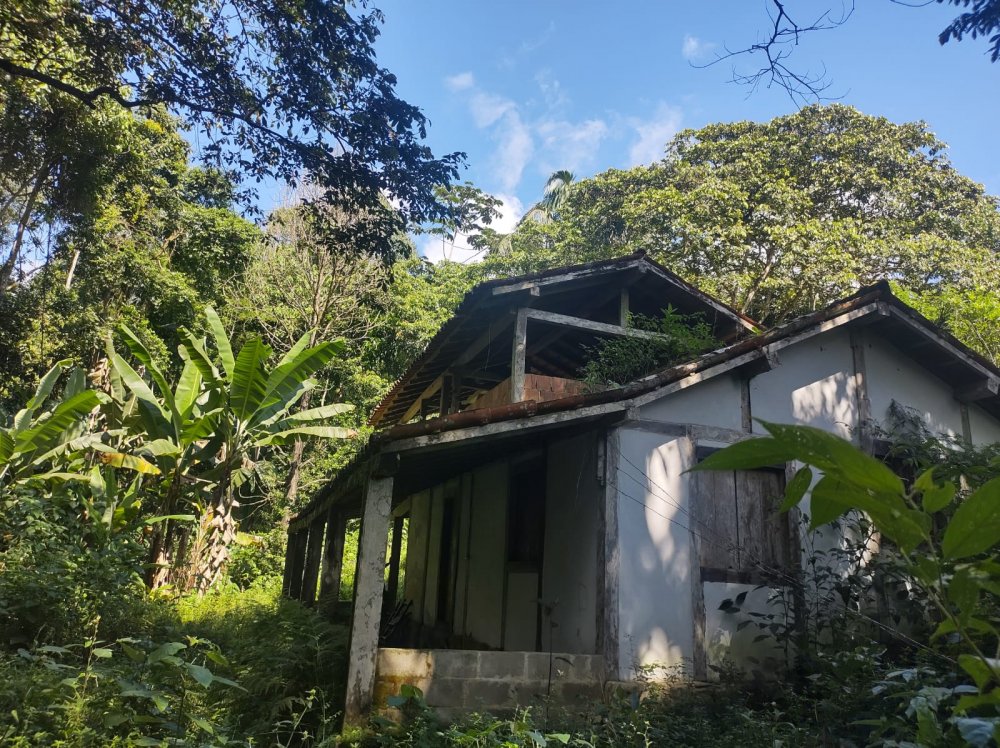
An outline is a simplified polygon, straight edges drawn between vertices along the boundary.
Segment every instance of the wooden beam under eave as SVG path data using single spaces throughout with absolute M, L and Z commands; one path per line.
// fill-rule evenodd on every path
M 574 328 L 599 334 L 654 339 L 668 337 L 660 333 L 624 327 L 620 325 L 608 324 L 571 316 L 531 308 L 523 309 L 528 318 L 549 324 Z
M 512 346 L 511 373 L 511 403 L 521 402 L 524 398 L 527 337 L 527 325 L 528 313 L 533 310 L 522 308 L 517 311 Z
M 970 403 L 992 398 L 997 397 L 1000 392 L 1000 379 L 987 377 L 979 380 L 970 385 L 956 389 L 955 395 L 958 400 L 963 403 Z

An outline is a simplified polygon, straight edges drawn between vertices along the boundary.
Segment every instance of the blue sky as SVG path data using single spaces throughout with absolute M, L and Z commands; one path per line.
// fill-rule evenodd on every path
M 731 66 L 725 63 L 708 69 L 693 68 L 727 45 L 734 48 L 754 42 L 768 22 L 764 0 L 653 1 L 614 4 L 592 0 L 509 0 L 487 3 L 470 0 L 379 0 L 386 20 L 377 48 L 380 62 L 398 76 L 401 97 L 420 107 L 431 121 L 429 143 L 437 153 L 464 151 L 469 156 L 464 178 L 505 200 L 506 212 L 497 228 L 509 228 L 540 195 L 548 174 L 564 167 L 583 177 L 611 168 L 651 162 L 661 156 L 665 142 L 680 129 L 739 119 L 766 120 L 796 109 L 784 91 L 762 89 L 753 94 L 730 82 Z M 808 36 L 792 58 L 801 68 L 818 69 L 824 63 L 832 83 L 829 93 L 865 112 L 899 121 L 923 120 L 947 144 L 956 167 L 1000 195 L 1000 162 L 996 157 L 1000 119 L 1000 64 L 989 64 L 984 43 L 972 40 L 940 46 L 936 37 L 955 10 L 935 4 L 921 8 L 907 8 L 884 0 L 860 0 L 853 16 L 845 27 Z M 427 257 L 465 259 L 470 254 L 426 238 L 417 241 Z M 788 10 L 812 17 L 831 7 L 830 2 L 791 0 Z M 735 64 L 748 69 L 755 63 L 748 59 Z

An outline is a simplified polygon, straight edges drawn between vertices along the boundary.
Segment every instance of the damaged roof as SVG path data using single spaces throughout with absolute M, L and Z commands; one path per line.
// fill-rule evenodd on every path
M 683 314 L 698 314 L 711 324 L 717 337 L 726 342 L 746 336 L 760 327 L 755 321 L 698 289 L 641 252 L 623 257 L 552 269 L 511 278 L 494 279 L 479 284 L 466 295 L 451 317 L 436 334 L 425 350 L 396 382 L 373 412 L 368 424 L 378 428 L 386 428 L 407 420 L 406 416 L 443 374 L 484 335 L 492 338 L 494 343 L 488 352 L 474 361 L 478 368 L 509 363 L 507 340 L 512 312 L 521 306 L 545 307 L 560 304 L 576 311 L 585 309 L 599 318 L 601 313 L 618 312 L 618 292 L 627 288 L 631 296 L 632 311 L 657 314 L 667 303 Z M 579 341 L 567 335 L 565 340 L 548 339 L 540 349 L 528 350 L 528 366 L 540 373 L 573 378 L 577 375 Z
M 882 281 L 859 291 L 824 308 L 797 318 L 783 325 L 704 354 L 688 362 L 670 366 L 618 388 L 541 402 L 529 401 L 456 413 L 423 421 L 397 425 L 374 435 L 356 459 L 314 497 L 292 522 L 299 526 L 315 518 L 333 496 L 336 488 L 350 483 L 359 489 L 364 476 L 363 467 L 390 444 L 489 424 L 520 420 L 524 429 L 531 430 L 542 424 L 543 416 L 560 413 L 572 419 L 577 411 L 580 417 L 590 417 L 595 407 L 620 402 L 623 410 L 633 400 L 696 376 L 701 381 L 740 366 L 753 366 L 765 360 L 772 349 L 792 344 L 798 337 L 864 318 L 866 325 L 890 338 L 895 346 L 937 377 L 950 383 L 960 398 L 971 400 L 995 417 L 1000 418 L 1000 368 L 933 323 L 894 295 L 886 282 Z

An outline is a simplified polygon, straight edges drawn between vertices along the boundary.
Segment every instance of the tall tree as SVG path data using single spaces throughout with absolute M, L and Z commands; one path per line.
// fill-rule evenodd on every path
M 239 183 L 270 178 L 294 183 L 306 174 L 324 187 L 327 201 L 366 220 L 351 228 L 354 247 L 378 252 L 403 222 L 419 223 L 441 217 L 447 210 L 435 198 L 434 187 L 454 179 L 461 154 L 435 158 L 423 141 L 427 122 L 421 111 L 395 95 L 396 78 L 376 62 L 374 45 L 383 17 L 363 0 L 356 4 L 331 0 L 279 0 L 265 4 L 254 0 L 126 0 L 110 3 L 99 0 L 27 0 L 0 5 L 0 87 L 18 86 L 31 91 L 52 91 L 85 107 L 111 105 L 139 112 L 160 104 L 181 117 L 200 135 L 202 157 L 215 167 L 232 172 Z
M 511 252 L 492 252 L 485 262 L 487 272 L 523 272 L 547 266 L 619 255 L 641 249 L 732 305 L 770 324 L 815 308 L 878 279 L 886 277 L 919 296 L 949 291 L 997 294 L 1000 282 L 1000 217 L 997 200 L 950 165 L 943 145 L 923 123 L 896 124 L 842 105 L 813 106 L 766 123 L 734 122 L 681 132 L 668 145 L 664 161 L 626 171 L 612 170 L 575 184 L 558 219 L 550 224 L 524 222 L 511 239 Z

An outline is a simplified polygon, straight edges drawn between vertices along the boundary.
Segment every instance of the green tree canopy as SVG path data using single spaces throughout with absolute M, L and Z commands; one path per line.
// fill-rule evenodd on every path
M 374 47 L 383 14 L 365 3 L 283 0 L 266 3 L 249 0 L 131 0 L 109 3 L 98 0 L 30 0 L 0 5 L 0 86 L 17 85 L 35 91 L 53 92 L 87 107 L 107 102 L 136 112 L 162 105 L 198 132 L 206 162 L 235 174 L 240 182 L 270 178 L 293 183 L 307 175 L 325 188 L 327 200 L 345 210 L 366 215 L 365 232 L 354 226 L 355 246 L 375 247 L 403 221 L 420 223 L 447 212 L 434 196 L 434 187 L 456 177 L 461 154 L 436 158 L 423 142 L 427 121 L 419 109 L 395 95 L 396 78 L 376 62 Z M 394 209 L 385 202 L 384 194 L 396 200 Z
M 718 124 L 680 133 L 666 146 L 665 159 L 651 166 L 608 171 L 574 184 L 555 222 L 521 222 L 507 249 L 498 248 L 487 257 L 485 271 L 499 274 L 516 273 L 643 250 L 707 291 L 768 324 L 817 308 L 880 278 L 888 278 L 920 299 L 976 292 L 996 295 L 1000 274 L 1000 215 L 996 199 L 951 167 L 943 145 L 923 123 L 896 124 L 843 105 L 811 106 L 765 123 L 745 122 Z

